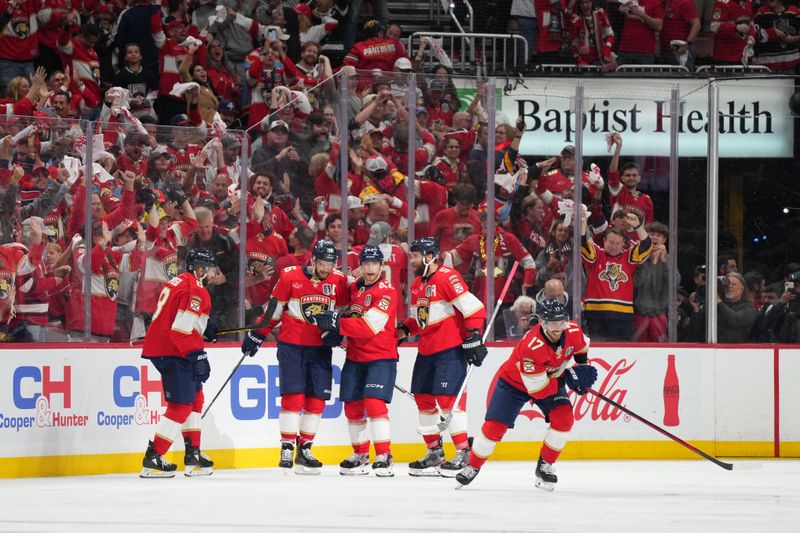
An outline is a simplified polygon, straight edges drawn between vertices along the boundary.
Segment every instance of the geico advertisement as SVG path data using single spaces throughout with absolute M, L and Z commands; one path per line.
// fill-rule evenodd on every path
M 574 104 L 575 86 L 584 84 L 583 119 L 583 153 L 587 156 L 609 156 L 608 146 L 604 134 L 617 131 L 623 135 L 623 156 L 670 156 L 670 90 L 675 86 L 680 93 L 679 155 L 683 157 L 704 157 L 707 153 L 708 109 L 708 82 L 697 80 L 612 79 L 592 80 L 569 78 L 527 79 L 500 99 L 499 106 L 513 126 L 518 116 L 525 117 L 526 131 L 519 146 L 521 155 L 556 156 L 566 144 L 574 144 L 577 120 Z M 794 91 L 793 83 L 783 77 L 719 81 L 719 156 L 742 158 L 793 157 L 794 121 L 787 104 Z
M 9 350 L 0 359 L 0 432 L 3 443 L 0 457 L 128 452 L 141 451 L 152 436 L 164 407 L 158 371 L 132 349 L 91 349 Z M 594 390 L 661 425 L 671 428 L 685 438 L 713 438 L 714 419 L 714 350 L 651 348 L 624 349 L 592 348 L 590 359 L 599 372 Z M 275 348 L 263 348 L 255 358 L 246 358 L 203 421 L 204 445 L 207 449 L 274 447 L 278 446 L 279 376 Z M 579 397 L 571 393 L 576 421 L 572 440 L 654 439 L 654 432 L 599 398 L 589 395 Z M 491 348 L 484 365 L 473 373 L 468 387 L 468 412 L 471 433 L 479 429 L 501 365 L 511 353 L 511 347 Z M 333 395 L 324 412 L 317 440 L 320 445 L 350 444 L 342 403 L 337 399 L 343 354 L 337 350 L 334 356 Z M 396 390 L 390 409 L 394 442 L 422 442 L 416 431 L 418 420 L 414 401 Z M 241 355 L 237 347 L 209 349 L 213 373 L 204 388 L 207 404 L 218 391 Z M 540 440 L 545 426 L 542 414 L 533 405 L 526 405 L 505 440 Z M 397 382 L 406 388 L 410 385 L 415 349 L 402 347 Z

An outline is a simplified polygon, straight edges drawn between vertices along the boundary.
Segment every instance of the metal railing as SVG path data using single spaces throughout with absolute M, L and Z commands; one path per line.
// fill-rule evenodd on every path
M 617 72 L 642 73 L 663 73 L 686 74 L 691 74 L 691 72 L 686 66 L 680 65 L 648 64 L 625 64 L 619 66 L 614 70 Z
M 482 64 L 488 73 L 503 73 L 513 69 L 520 69 L 526 67 L 528 62 L 528 43 L 522 36 L 513 34 L 456 33 L 438 32 L 415 32 L 408 37 L 408 46 L 409 54 L 413 49 L 414 40 L 426 37 L 433 39 L 442 38 L 443 49 L 449 54 L 452 63 L 454 72 L 464 72 L 473 73 L 477 65 Z M 434 61 L 436 58 L 429 46 L 422 66 L 432 68 L 438 63 Z M 449 46 L 443 46 L 449 42 Z
M 772 72 L 766 65 L 750 65 L 746 66 L 742 65 L 705 65 L 697 68 L 695 73 L 700 74 L 736 73 L 749 72 L 767 73 Z
M 431 2 L 431 20 L 434 20 L 434 3 L 437 7 L 435 9 L 435 21 L 438 25 L 440 21 L 440 14 L 443 13 L 449 16 L 456 28 L 462 33 L 472 33 L 474 30 L 474 12 L 469 0 L 460 0 L 466 9 L 467 13 L 466 30 L 456 14 L 456 4 L 455 0 L 435 0 Z

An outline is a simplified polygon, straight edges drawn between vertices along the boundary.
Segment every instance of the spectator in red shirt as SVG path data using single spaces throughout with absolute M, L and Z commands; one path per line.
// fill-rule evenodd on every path
M 662 31 L 664 19 L 664 11 L 662 5 L 662 0 L 633 0 L 621 5 L 620 10 L 625 16 L 619 49 L 620 55 L 619 64 L 654 64 L 657 46 L 656 39 L 656 32 Z
M 343 66 L 351 66 L 359 70 L 366 70 L 379 69 L 386 72 L 392 71 L 396 60 L 402 57 L 407 57 L 402 44 L 398 41 L 385 37 L 383 28 L 378 20 L 369 20 L 364 25 L 364 32 L 366 40 L 357 42 L 347 54 L 342 62 Z
M 694 70 L 694 55 L 690 49 L 701 28 L 700 20 L 692 0 L 665 0 L 663 29 L 660 36 L 661 46 L 661 62 L 668 64 L 681 64 L 680 58 L 686 53 L 686 57 L 682 64 L 692 71 Z M 681 41 L 685 44 L 677 43 L 673 45 L 673 41 Z
M 748 38 L 753 30 L 752 22 L 753 8 L 751 0 L 716 0 L 714 7 L 710 29 L 714 34 L 713 61 L 717 64 L 723 64 L 742 65 L 743 57 Z

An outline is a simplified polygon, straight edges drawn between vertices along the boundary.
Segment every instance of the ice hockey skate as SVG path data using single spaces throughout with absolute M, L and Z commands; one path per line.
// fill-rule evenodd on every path
M 554 490 L 557 479 L 553 465 L 545 461 L 540 457 L 538 461 L 535 473 L 535 486 L 543 490 L 551 492 Z
M 287 475 L 294 464 L 293 458 L 294 456 L 294 445 L 291 443 L 283 442 L 281 448 L 280 458 L 279 463 L 279 468 L 284 469 L 284 475 Z
M 467 464 L 460 472 L 455 475 L 455 478 L 458 483 L 455 489 L 459 489 L 467 485 L 473 481 L 478 474 L 479 470 Z
M 345 476 L 364 475 L 369 475 L 369 454 L 363 454 L 353 453 L 350 457 L 344 460 L 340 464 L 340 474 Z
M 171 478 L 175 476 L 177 465 L 170 463 L 154 450 L 154 446 L 152 441 L 150 441 L 142 462 L 143 466 L 140 476 L 142 478 Z
M 320 475 L 323 464 L 314 457 L 311 451 L 312 442 L 307 442 L 301 446 L 298 441 L 297 452 L 295 459 L 295 473 L 302 475 Z
M 438 446 L 434 448 L 429 448 L 425 456 L 420 459 L 409 464 L 409 475 L 414 476 L 438 476 L 438 467 L 445 462 L 444 452 L 440 442 Z
M 185 439 L 185 451 L 184 462 L 185 468 L 184 475 L 190 477 L 212 475 L 214 462 L 197 446 L 191 446 L 189 439 Z
M 457 451 L 456 455 L 453 460 L 442 463 L 438 468 L 438 474 L 443 477 L 452 478 L 455 476 L 468 465 L 470 451 L 469 447 Z
M 371 466 L 377 477 L 394 477 L 393 466 L 393 459 L 391 454 L 382 454 L 377 456 L 375 461 Z

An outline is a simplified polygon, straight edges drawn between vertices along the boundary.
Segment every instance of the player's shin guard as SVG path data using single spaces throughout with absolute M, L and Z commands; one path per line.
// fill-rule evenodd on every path
M 417 394 L 413 397 L 418 407 L 420 426 L 434 426 L 440 422 L 439 413 L 436 406 L 436 400 L 433 395 L 425 394 Z M 435 448 L 440 446 L 440 434 L 429 434 L 422 437 L 428 448 Z
M 306 397 L 305 400 L 303 413 L 300 421 L 299 436 L 298 443 L 302 445 L 313 441 L 321 421 L 321 415 L 325 406 L 325 400 L 320 398 Z
M 553 465 L 558 458 L 567 441 L 574 420 L 571 406 L 565 405 L 559 405 L 549 413 L 550 425 L 546 433 L 535 472 L 535 486 L 545 491 L 553 491 L 558 480 Z
M 155 435 L 153 442 L 155 452 L 162 456 L 166 454 L 172 444 L 179 434 L 183 424 L 188 418 L 191 412 L 192 404 L 180 404 L 168 403 L 167 408 L 156 428 Z
M 281 410 L 279 416 L 279 428 L 281 436 L 281 442 L 291 444 L 293 449 L 300 426 L 300 421 L 304 400 L 304 394 L 289 394 L 281 396 Z
M 199 389 L 196 394 L 194 403 L 192 405 L 192 410 L 183 424 L 181 430 L 184 441 L 189 440 L 191 446 L 200 448 L 201 442 L 201 415 L 204 402 L 204 397 L 203 390 Z
M 370 442 L 367 433 L 367 420 L 365 417 L 365 411 L 363 405 L 363 401 L 358 401 L 345 403 L 344 411 L 348 422 L 348 429 L 352 446 L 355 454 L 368 454 Z
M 498 442 L 500 442 L 508 428 L 505 424 L 492 420 L 486 420 L 483 425 L 479 433 L 474 437 L 471 452 L 469 458 L 469 465 L 476 469 L 480 469 L 492 454 Z

